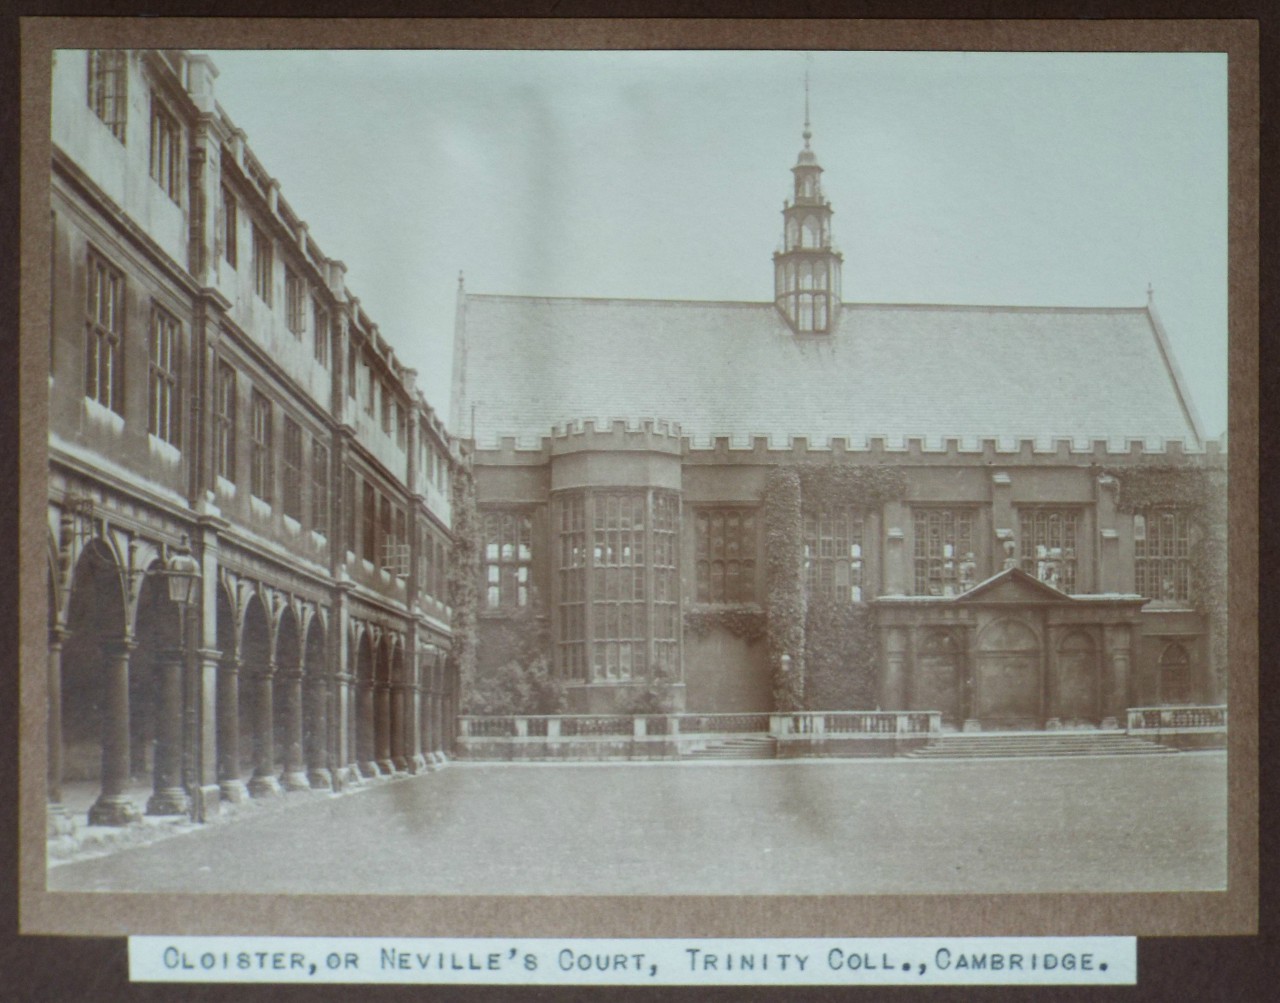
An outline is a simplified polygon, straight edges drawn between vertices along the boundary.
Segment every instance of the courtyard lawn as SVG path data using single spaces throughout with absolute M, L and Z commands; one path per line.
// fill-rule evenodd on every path
M 1222 753 L 1176 755 L 968 761 L 905 760 L 543 765 L 457 764 L 440 773 L 379 785 L 350 797 L 311 795 L 306 803 L 94 859 L 50 869 L 50 890 L 435 894 L 829 894 L 1216 890 L 1226 882 L 1226 756 Z

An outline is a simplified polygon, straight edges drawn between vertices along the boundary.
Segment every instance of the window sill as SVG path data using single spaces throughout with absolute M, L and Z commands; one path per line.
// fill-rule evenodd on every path
M 237 488 L 236 484 L 220 475 L 216 475 L 215 486 L 218 494 L 234 498 L 237 493 Z
M 251 512 L 255 515 L 264 518 L 269 518 L 272 513 L 272 505 L 258 496 L 251 494 L 250 499 L 250 504 Z
M 178 465 L 181 461 L 181 452 L 177 447 L 153 434 L 148 433 L 149 455 L 154 459 L 158 459 L 170 465 Z
M 83 397 L 85 417 L 94 424 L 107 428 L 118 434 L 123 433 L 125 424 L 123 416 L 95 400 L 88 397 Z
M 283 522 L 286 529 L 295 534 L 300 533 L 302 528 L 300 521 L 288 515 L 283 515 Z

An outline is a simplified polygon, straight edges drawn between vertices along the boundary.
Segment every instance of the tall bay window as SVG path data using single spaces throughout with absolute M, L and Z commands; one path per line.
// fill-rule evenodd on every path
M 124 144 L 126 138 L 127 104 L 127 52 L 123 50 L 90 50 L 88 54 L 87 77 L 87 104 L 109 129 L 116 139 Z
M 553 514 L 557 540 L 557 666 L 564 677 L 585 681 L 619 681 L 648 678 L 660 672 L 679 674 L 679 595 L 678 562 L 679 497 L 671 492 L 651 490 L 568 492 L 556 498 Z
M 177 119 L 154 93 L 151 98 L 150 175 L 174 202 L 181 203 L 182 169 L 182 145 L 181 130 Z
M 914 536 L 914 594 L 949 596 L 959 594 L 976 584 L 975 538 L 973 513 L 968 509 L 916 509 L 913 514 Z
M 803 517 L 803 545 L 806 585 L 809 596 L 822 596 L 841 603 L 861 602 L 863 598 L 863 517 L 859 511 L 847 509 L 806 511 Z
M 1134 514 L 1135 592 L 1157 601 L 1187 603 L 1191 598 L 1190 527 L 1186 512 L 1174 507 L 1154 507 Z
M 266 502 L 272 502 L 272 484 L 274 469 L 272 434 L 272 403 L 261 393 L 254 390 L 251 401 L 252 436 L 251 441 L 251 482 L 250 487 L 252 494 Z
M 294 420 L 286 416 L 283 425 L 283 463 L 282 508 L 285 515 L 300 522 L 302 517 L 303 458 L 302 429 Z
M 313 438 L 311 460 L 311 528 L 318 533 L 327 534 L 329 519 L 329 448 L 317 438 Z
M 483 514 L 483 573 L 486 607 L 492 609 L 525 607 L 529 605 L 529 593 L 532 534 L 532 518 L 527 511 L 488 511 Z
M 755 579 L 756 529 L 755 514 L 750 510 L 730 509 L 699 509 L 695 517 L 696 545 L 696 577 L 697 601 L 701 603 L 746 603 L 755 601 Z
M 224 362 L 220 362 L 217 369 L 215 395 L 214 450 L 217 475 L 229 481 L 235 482 L 235 421 L 236 399 L 236 373 L 233 367 Z
M 88 285 L 86 311 L 86 397 L 123 415 L 123 392 L 122 341 L 124 326 L 125 282 L 123 274 L 91 252 L 88 259 Z
M 180 346 L 180 326 L 176 318 L 158 306 L 153 305 L 149 339 L 149 389 L 148 430 L 150 434 L 171 445 L 178 446 L 181 419 L 179 358 Z
M 1022 569 L 1039 580 L 1070 594 L 1076 592 L 1077 574 L 1077 547 L 1079 520 L 1078 511 L 1071 509 L 1032 508 L 1019 510 L 1020 538 L 1020 560 Z

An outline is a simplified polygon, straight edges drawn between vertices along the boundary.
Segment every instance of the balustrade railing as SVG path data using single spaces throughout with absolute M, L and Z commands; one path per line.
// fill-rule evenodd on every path
M 941 713 L 934 711 L 898 712 L 869 711 L 827 712 L 805 712 L 779 714 L 757 713 L 664 714 L 632 715 L 612 714 L 561 715 L 465 716 L 459 718 L 461 738 L 571 738 L 681 736 L 701 736 L 727 734 L 772 734 L 776 736 L 925 735 L 941 732 Z M 1130 711 L 1130 728 L 1134 727 L 1134 711 Z M 1180 708 L 1179 710 L 1203 710 L 1207 708 Z
M 1202 706 L 1130 707 L 1127 712 L 1127 730 L 1131 732 L 1205 729 L 1226 730 L 1228 721 L 1227 708 L 1223 705 Z

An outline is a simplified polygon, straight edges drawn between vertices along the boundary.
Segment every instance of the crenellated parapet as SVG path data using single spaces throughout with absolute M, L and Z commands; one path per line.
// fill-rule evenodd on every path
M 1026 465 L 1035 466 L 1187 463 L 1196 466 L 1225 466 L 1226 443 L 1209 439 L 1201 445 L 1178 439 L 1107 438 L 1103 439 L 1058 438 L 833 436 L 825 437 L 752 435 L 703 437 L 684 435 L 678 422 L 648 419 L 642 421 L 585 419 L 555 426 L 536 443 L 510 436 L 501 437 L 495 446 L 477 447 L 474 460 L 480 464 L 535 465 L 565 453 L 646 450 L 682 455 L 689 464 L 779 464 L 846 459 L 856 463 L 888 462 L 915 465 Z

